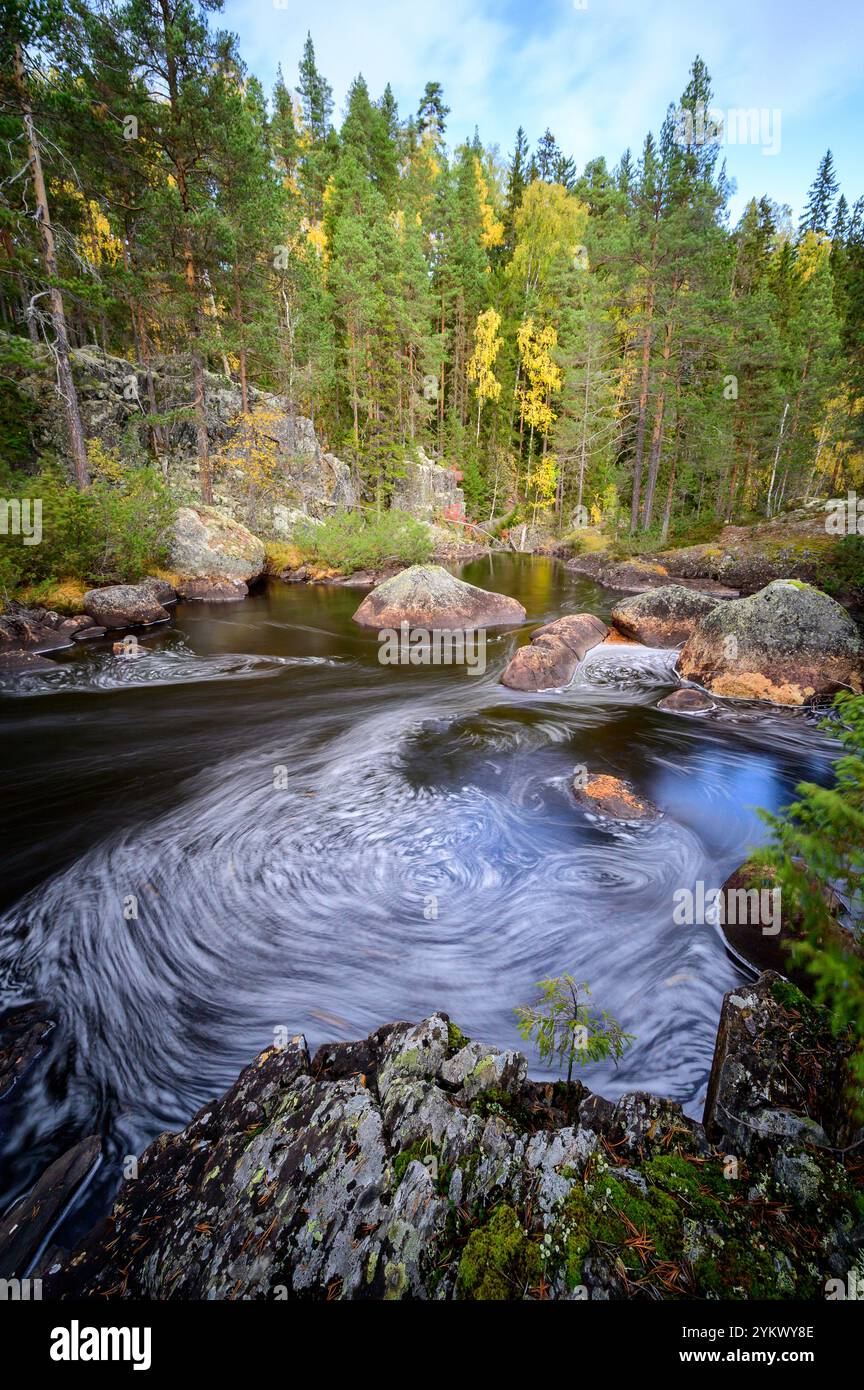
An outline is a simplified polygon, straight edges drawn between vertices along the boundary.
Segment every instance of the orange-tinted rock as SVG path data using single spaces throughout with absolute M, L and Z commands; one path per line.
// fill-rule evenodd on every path
M 574 780 L 573 789 L 577 802 L 590 813 L 612 820 L 626 822 L 641 822 L 657 819 L 661 813 L 652 803 L 638 796 L 630 784 L 616 777 L 605 774 L 588 775 L 587 781 L 578 777 Z
M 864 677 L 864 646 L 854 622 L 838 603 L 810 585 L 780 580 L 771 583 L 752 596 L 720 604 L 698 624 L 682 651 L 678 669 L 682 675 L 719 695 L 799 706 L 819 697 L 827 697 L 844 687 L 860 694 Z

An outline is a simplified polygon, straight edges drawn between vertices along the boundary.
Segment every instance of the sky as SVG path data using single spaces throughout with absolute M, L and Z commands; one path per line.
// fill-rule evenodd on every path
M 711 72 L 715 110 L 726 118 L 726 168 L 738 187 L 730 203 L 734 221 L 750 197 L 765 194 L 792 207 L 796 223 L 821 156 L 831 147 L 841 188 L 851 205 L 864 188 L 864 0 L 722 0 L 713 7 L 697 0 L 424 0 L 227 0 L 216 23 L 239 34 L 241 53 L 252 72 L 271 88 L 278 63 L 293 88 L 306 31 L 311 31 L 319 68 L 333 87 L 337 120 L 341 120 L 349 82 L 361 71 L 376 98 L 390 81 L 403 118 L 415 112 L 426 81 L 440 81 L 450 112 L 446 136 L 451 145 L 472 136 L 476 125 L 484 145 L 497 145 L 505 158 L 512 149 L 516 127 L 523 125 L 533 147 L 548 125 L 581 170 L 587 160 L 602 154 L 612 166 L 627 146 L 638 154 L 648 128 L 657 132 L 670 103 L 678 104 L 693 58 L 699 53 Z M 745 109 L 759 114 L 751 130 L 728 113 Z

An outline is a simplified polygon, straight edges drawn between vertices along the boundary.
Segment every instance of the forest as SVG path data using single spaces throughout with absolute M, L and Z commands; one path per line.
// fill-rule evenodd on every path
M 245 67 L 234 36 L 218 28 L 217 0 L 132 0 L 123 4 L 5 0 L 0 116 L 0 366 L 7 381 L 35 343 L 47 343 L 55 360 L 68 440 L 67 474 L 83 489 L 105 461 L 83 436 L 68 352 L 89 343 L 142 366 L 148 385 L 142 408 L 150 463 L 160 463 L 173 410 L 161 401 L 151 365 L 166 362 L 189 383 L 182 411 L 194 423 L 201 498 L 211 500 L 214 462 L 207 429 L 205 370 L 238 382 L 254 467 L 257 424 L 248 386 L 279 394 L 312 420 L 323 445 L 350 464 L 367 503 L 386 508 L 407 456 L 420 447 L 461 477 L 467 522 L 533 521 L 566 536 L 586 524 L 610 525 L 636 548 L 688 540 L 705 524 L 770 516 L 794 500 L 842 494 L 860 481 L 864 415 L 864 198 L 843 191 L 830 149 L 818 165 L 800 224 L 765 191 L 732 226 L 722 130 L 697 119 L 713 99 L 710 74 L 700 57 L 639 150 L 624 150 L 613 168 L 600 156 L 579 169 L 548 128 L 533 144 L 520 126 L 509 153 L 474 139 L 451 149 L 445 89 L 430 79 L 413 112 L 399 111 L 390 86 L 375 94 L 358 73 L 340 115 L 309 34 L 296 66 L 289 54 L 270 93 Z

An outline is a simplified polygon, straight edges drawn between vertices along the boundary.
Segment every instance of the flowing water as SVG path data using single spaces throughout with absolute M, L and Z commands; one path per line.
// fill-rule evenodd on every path
M 445 1009 L 467 1033 L 500 1045 L 518 1045 L 513 1006 L 534 998 L 536 980 L 569 970 L 637 1040 L 616 1071 L 610 1062 L 585 1069 L 588 1085 L 611 1098 L 638 1087 L 672 1097 L 700 1116 L 723 993 L 742 977 L 714 927 L 673 924 L 674 890 L 719 884 L 765 834 L 755 808 L 785 805 L 800 778 L 826 779 L 831 748 L 806 714 L 739 705 L 699 719 L 662 713 L 655 702 L 675 684 L 673 653 L 620 646 L 594 650 L 566 690 L 540 695 L 512 693 L 498 683 L 502 667 L 537 622 L 584 609 L 608 617 L 610 596 L 544 558 L 494 556 L 463 568 L 462 578 L 519 597 L 529 615 L 523 631 L 490 636 L 484 675 L 460 667 L 382 666 L 376 637 L 350 622 L 363 593 L 343 588 L 275 585 L 237 605 L 182 605 L 173 626 L 146 635 L 146 658 L 113 657 L 109 646 L 76 648 L 54 673 L 29 677 L 0 696 L 7 764 L 2 830 L 6 867 L 0 937 L 0 1010 L 41 999 L 55 1024 L 44 1054 L 0 1105 L 0 1210 L 70 1143 L 94 1131 L 105 1136 L 106 1161 L 61 1236 L 75 1235 L 108 1202 L 126 1156 L 138 1153 L 160 1130 L 180 1127 L 282 1030 L 305 1033 L 310 1043 L 359 1037 L 385 1022 Z M 664 813 L 653 826 L 609 829 L 586 819 L 570 794 L 573 770 L 580 765 L 627 778 Z

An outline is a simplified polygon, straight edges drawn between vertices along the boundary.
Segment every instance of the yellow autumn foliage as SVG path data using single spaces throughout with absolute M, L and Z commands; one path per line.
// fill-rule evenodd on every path
M 240 412 L 228 422 L 234 432 L 227 444 L 217 457 L 217 463 L 240 471 L 248 483 L 251 491 L 266 494 L 273 494 L 278 491 L 281 451 L 277 430 L 282 417 L 280 412 L 259 404 L 245 413 Z
M 123 252 L 123 245 L 120 239 L 114 236 L 109 221 L 96 201 L 86 199 L 78 187 L 70 181 L 66 180 L 60 184 L 61 193 L 78 206 L 83 225 L 77 239 L 84 259 L 95 269 L 105 264 L 113 267 L 121 260 Z
M 502 222 L 496 219 L 494 209 L 489 199 L 489 189 L 484 177 L 480 160 L 475 157 L 474 161 L 474 169 L 477 183 L 482 224 L 481 242 L 487 250 L 502 244 L 504 235 L 504 227 Z
M 535 326 L 533 316 L 528 316 L 519 326 L 517 337 L 522 373 L 517 395 L 521 419 L 530 428 L 545 437 L 556 417 L 550 403 L 551 392 L 561 390 L 563 378 L 561 370 L 553 360 L 551 352 L 557 345 L 557 331 L 550 323 L 539 328 Z

